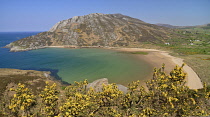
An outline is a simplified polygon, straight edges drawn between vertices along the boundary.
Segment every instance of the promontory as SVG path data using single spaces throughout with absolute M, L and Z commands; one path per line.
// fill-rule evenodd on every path
M 138 19 L 127 16 L 120 14 L 110 14 L 94 13 L 89 15 L 81 16 L 76 16 L 72 18 L 58 22 L 48 31 L 39 33 L 39 34 L 24 38 L 11 43 L 4 47 L 10 48 L 10 51 L 24 51 L 42 48 L 53 46 L 77 47 L 109 47 L 130 46 L 134 46 L 143 43 L 154 43 L 152 44 L 161 43 L 166 43 L 170 39 L 174 37 L 179 37 L 181 36 L 173 32 L 174 29 L 171 29 L 147 23 Z

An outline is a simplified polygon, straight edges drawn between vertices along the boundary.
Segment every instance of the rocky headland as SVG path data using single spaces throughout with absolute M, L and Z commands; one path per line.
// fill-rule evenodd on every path
M 175 29 L 171 29 L 144 22 L 138 19 L 127 16 L 120 14 L 110 14 L 94 13 L 89 15 L 81 16 L 76 16 L 72 18 L 58 22 L 48 31 L 44 32 L 28 37 L 18 40 L 7 45 L 4 47 L 10 48 L 10 51 L 16 52 L 17 51 L 24 51 L 36 49 L 44 48 L 52 46 L 60 46 L 72 48 L 83 47 L 120 47 L 137 45 L 145 42 L 154 43 L 166 43 L 168 39 L 170 39 L 173 37 L 181 37 L 172 31 Z

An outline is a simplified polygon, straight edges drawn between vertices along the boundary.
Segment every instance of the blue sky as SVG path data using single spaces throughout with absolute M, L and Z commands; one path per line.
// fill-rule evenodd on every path
M 200 25 L 210 23 L 210 0 L 0 0 L 0 32 L 17 31 L 46 31 L 50 29 L 53 25 L 59 21 L 63 20 L 77 16 L 86 15 L 92 13 L 101 13 L 108 14 L 119 13 L 133 17 L 144 21 L 148 23 L 164 23 L 174 25 Z

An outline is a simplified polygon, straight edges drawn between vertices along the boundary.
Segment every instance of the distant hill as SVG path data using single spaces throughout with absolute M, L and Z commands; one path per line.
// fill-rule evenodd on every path
M 58 46 L 79 47 L 94 47 L 92 46 L 99 47 L 110 47 L 127 46 L 131 45 L 140 44 L 143 42 L 147 42 L 155 44 L 164 43 L 169 39 L 173 37 L 181 37 L 171 29 L 144 22 L 138 19 L 127 16 L 120 14 L 108 14 L 94 13 L 89 15 L 81 16 L 76 16 L 72 18 L 65 20 L 59 22 L 52 27 L 49 31 L 40 33 L 34 36 L 27 37 L 11 43 L 5 47 L 11 48 L 11 51 L 23 51 L 41 48 L 48 46 Z
M 197 28 L 210 29 L 210 23 L 208 24 L 203 25 L 189 26 L 176 26 L 168 24 L 163 24 L 159 23 L 154 25 L 170 28 L 177 29 L 190 29 Z
M 154 25 L 165 27 L 170 28 L 179 28 L 181 26 L 175 26 L 168 24 L 164 24 L 158 23 Z

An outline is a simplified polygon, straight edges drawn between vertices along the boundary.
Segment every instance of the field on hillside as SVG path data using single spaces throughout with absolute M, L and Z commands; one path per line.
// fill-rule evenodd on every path
M 169 51 L 171 55 L 184 59 L 184 62 L 188 64 L 198 75 L 201 78 L 202 82 L 206 82 L 209 86 L 210 84 L 210 27 L 209 29 L 210 26 L 204 26 L 202 27 L 195 27 L 180 29 L 175 29 L 176 33 L 184 37 L 182 38 L 172 38 L 165 43 L 167 44 L 160 44 L 142 43 L 141 45 L 135 46 L 129 46 L 131 47 L 135 47 L 152 49 L 156 49 L 160 50 Z
M 181 29 L 193 32 L 202 33 L 210 34 L 210 24 L 208 24 L 204 26 L 197 26 L 191 27 L 179 28 Z
M 169 45 L 167 48 L 175 53 L 174 55 L 178 57 L 183 58 L 186 63 L 194 69 L 194 70 L 198 75 L 201 78 L 202 82 L 207 82 L 208 85 L 210 85 L 210 26 L 204 26 L 200 27 L 194 27 L 183 29 L 180 31 L 177 32 L 180 33 L 186 36 L 188 36 L 188 39 L 184 40 L 180 40 L 180 41 L 176 46 L 174 45 Z M 183 44 L 184 43 L 186 44 Z

